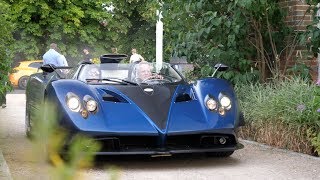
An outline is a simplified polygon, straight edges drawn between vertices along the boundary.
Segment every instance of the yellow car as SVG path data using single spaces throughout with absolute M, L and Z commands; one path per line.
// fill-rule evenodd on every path
M 34 60 L 30 61 L 21 61 L 18 66 L 16 66 L 13 70 L 13 72 L 9 75 L 9 79 L 12 85 L 21 89 L 25 89 L 26 87 L 27 82 L 30 75 L 42 71 L 38 68 L 41 66 L 42 66 L 43 62 L 42 60 Z

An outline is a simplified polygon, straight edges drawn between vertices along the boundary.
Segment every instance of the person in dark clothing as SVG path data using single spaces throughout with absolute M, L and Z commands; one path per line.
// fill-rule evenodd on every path
M 6 93 L 0 93 L 0 103 L 2 108 L 5 108 L 6 106 Z
M 91 54 L 90 53 L 88 48 L 84 48 L 83 50 L 84 56 L 84 61 L 92 62 L 93 59 Z
M 6 89 L 3 89 L 3 91 L 0 91 L 0 105 L 3 109 L 4 108 L 6 107 Z

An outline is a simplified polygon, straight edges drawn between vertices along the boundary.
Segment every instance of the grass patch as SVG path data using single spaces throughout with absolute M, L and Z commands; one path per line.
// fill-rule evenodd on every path
M 286 124 L 282 124 L 281 122 L 276 123 L 272 123 L 267 121 L 267 122 L 259 124 L 249 124 L 239 130 L 238 134 L 241 138 L 258 142 L 282 149 L 289 149 L 298 152 L 312 155 L 317 156 L 314 148 L 307 135 L 307 128 L 303 128 L 291 127 Z
M 296 79 L 286 79 L 285 81 L 268 83 L 269 84 L 258 84 L 240 85 L 236 86 L 236 89 L 242 110 L 244 114 L 247 125 L 240 130 L 240 137 L 253 140 L 277 147 L 283 148 L 314 155 L 320 150 L 320 139 L 316 138 L 320 136 L 320 97 L 320 88 L 303 80 L 303 79 L 298 78 Z

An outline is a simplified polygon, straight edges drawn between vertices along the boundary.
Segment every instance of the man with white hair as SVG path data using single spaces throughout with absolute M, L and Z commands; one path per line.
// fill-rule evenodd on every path
M 142 63 L 138 63 L 135 68 L 136 68 L 136 73 L 134 81 L 138 83 L 141 83 L 151 79 L 163 79 L 163 76 L 159 75 L 160 74 L 154 73 L 152 71 L 153 67 L 147 62 L 140 62 Z

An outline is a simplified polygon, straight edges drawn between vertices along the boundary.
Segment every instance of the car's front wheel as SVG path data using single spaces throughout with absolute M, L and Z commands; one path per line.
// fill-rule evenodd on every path
M 224 152 L 208 152 L 205 154 L 209 157 L 227 157 L 231 156 L 234 152 L 235 151 L 228 151 Z
M 26 89 L 28 78 L 29 80 L 29 76 L 23 76 L 19 79 L 18 83 L 18 87 L 21 89 Z

